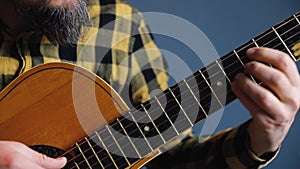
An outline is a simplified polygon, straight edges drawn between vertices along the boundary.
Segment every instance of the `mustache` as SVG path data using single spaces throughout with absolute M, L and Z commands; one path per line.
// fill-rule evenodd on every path
M 20 4 L 17 8 L 20 15 L 24 17 L 27 23 L 31 30 L 43 33 L 52 43 L 64 45 L 65 44 L 74 44 L 81 38 L 83 38 L 85 33 L 92 24 L 89 14 L 86 0 L 80 0 L 72 5 L 72 6 L 67 8 L 63 7 L 56 7 L 50 6 L 47 0 L 46 0 L 38 4 L 34 4 L 26 5 Z

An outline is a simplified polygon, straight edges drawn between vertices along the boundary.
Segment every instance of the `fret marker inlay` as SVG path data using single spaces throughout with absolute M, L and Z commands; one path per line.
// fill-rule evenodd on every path
M 217 86 L 220 87 L 224 84 L 220 81 L 218 83 L 217 81 Z
M 149 132 L 150 131 L 150 127 L 149 126 L 145 126 L 144 129 L 144 131 Z

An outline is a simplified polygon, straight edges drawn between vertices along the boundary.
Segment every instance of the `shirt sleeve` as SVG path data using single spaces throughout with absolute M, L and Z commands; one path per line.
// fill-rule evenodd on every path
M 191 169 L 195 168 L 220 169 L 254 169 L 261 168 L 265 166 L 271 162 L 277 155 L 279 150 L 275 152 L 270 154 L 266 157 L 262 158 L 255 155 L 251 150 L 249 146 L 249 136 L 247 130 L 250 120 L 235 128 L 224 130 L 208 138 L 208 139 L 202 143 L 200 138 L 192 135 L 186 138 L 178 145 L 172 149 L 162 154 L 150 162 L 147 167 L 148 169 L 157 168 L 171 168 L 175 169 L 180 168 L 187 168 Z
M 130 63 L 129 62 L 130 71 L 128 80 L 130 85 L 129 86 L 129 94 L 131 101 L 132 106 L 134 107 L 141 103 L 147 101 L 153 96 L 164 90 L 168 88 L 168 77 L 166 69 L 167 66 L 161 52 L 158 47 L 154 41 L 153 37 L 148 28 L 144 20 L 141 18 L 135 20 L 139 20 L 138 27 L 132 29 L 132 36 L 133 40 L 132 49 L 129 57 Z M 141 17 L 140 15 L 134 14 L 133 17 Z

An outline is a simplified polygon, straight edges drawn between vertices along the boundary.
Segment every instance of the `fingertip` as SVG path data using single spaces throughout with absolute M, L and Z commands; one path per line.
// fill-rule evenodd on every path
M 254 48 L 249 48 L 246 52 L 247 56 L 250 57 L 255 53 L 258 48 L 256 47 L 252 47 Z
M 44 155 L 41 155 L 42 158 L 40 160 L 40 164 L 42 167 L 49 168 L 62 168 L 66 165 L 67 161 L 66 157 L 62 157 L 54 158 L 48 157 Z
M 58 160 L 58 163 L 61 164 L 62 167 L 61 168 L 65 166 L 67 162 L 67 158 L 65 157 L 60 157 L 55 159 Z
M 235 76 L 234 81 L 235 83 L 236 81 L 236 83 L 240 81 L 242 79 L 243 75 L 243 73 L 239 73 Z

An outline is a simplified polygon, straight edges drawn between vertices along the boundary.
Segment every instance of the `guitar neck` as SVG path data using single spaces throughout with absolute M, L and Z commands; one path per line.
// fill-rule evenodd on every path
M 74 149 L 78 152 L 78 158 L 85 160 L 86 153 L 94 149 L 96 144 L 102 147 L 95 153 L 105 157 L 94 160 L 100 162 L 102 167 L 106 168 L 106 165 L 111 165 L 120 168 L 124 168 L 143 158 L 147 155 L 163 145 L 184 131 L 192 127 L 207 117 L 211 114 L 224 107 L 236 98 L 231 89 L 231 84 L 234 78 L 238 73 L 243 72 L 245 64 L 251 61 L 246 56 L 247 49 L 254 47 L 267 47 L 277 49 L 290 55 L 295 62 L 300 60 L 300 12 L 292 16 L 223 56 L 217 60 L 196 72 L 182 81 L 164 91 L 147 102 L 139 106 L 120 117 L 110 124 L 98 131 L 93 135 L 77 144 Z

